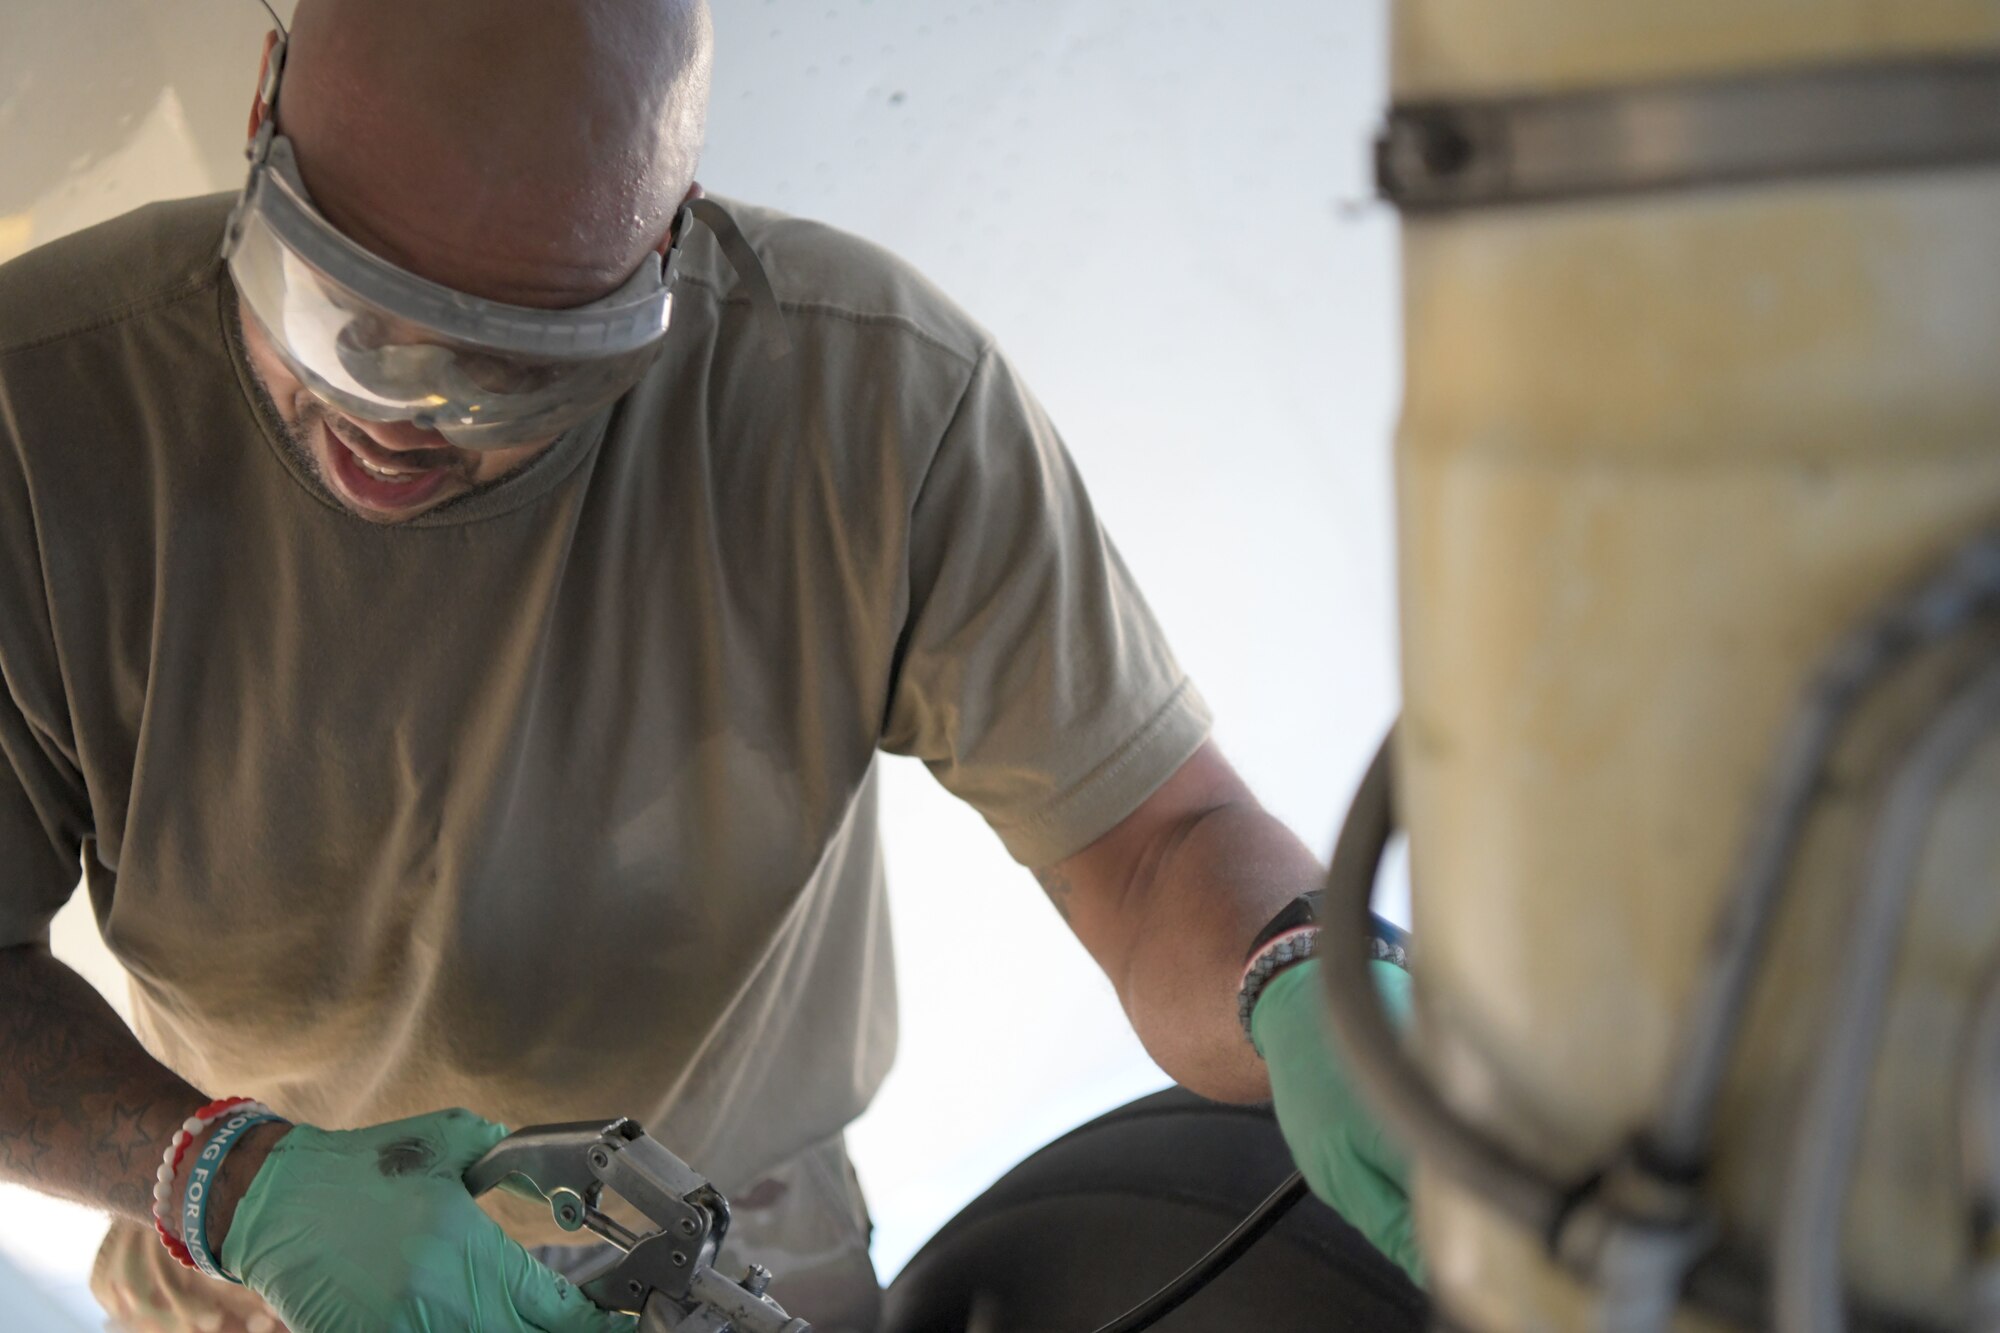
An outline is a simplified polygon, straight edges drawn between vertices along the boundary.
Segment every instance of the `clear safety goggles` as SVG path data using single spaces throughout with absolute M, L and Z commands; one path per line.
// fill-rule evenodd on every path
M 667 256 L 651 255 L 616 292 L 585 306 L 553 310 L 516 306 L 474 297 L 417 276 L 369 252 L 336 229 L 315 207 L 303 183 L 290 142 L 276 130 L 276 108 L 285 44 L 281 39 L 272 51 L 263 95 L 264 119 L 249 149 L 250 173 L 225 235 L 223 255 L 239 293 L 267 340 L 308 390 L 339 412 L 363 421 L 415 423 L 468 450 L 494 449 L 547 440 L 579 424 L 632 388 L 656 357 L 671 316 L 671 292 L 680 246 L 695 216 L 717 231 L 731 262 L 773 312 L 777 304 L 755 255 L 720 206 L 701 198 L 682 208 Z

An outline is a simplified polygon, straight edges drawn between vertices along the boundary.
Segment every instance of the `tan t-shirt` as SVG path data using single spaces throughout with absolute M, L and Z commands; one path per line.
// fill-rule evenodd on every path
M 340 510 L 293 457 L 243 358 L 217 250 L 226 198 L 155 205 L 0 266 L 0 945 L 39 939 L 83 870 L 103 937 L 132 975 L 139 1034 L 162 1059 L 207 1092 L 258 1094 L 294 1118 L 341 1128 L 458 1104 L 513 1124 L 633 1115 L 726 1190 L 842 1126 L 865 1106 L 892 1060 L 895 1010 L 872 767 L 877 748 L 919 756 L 1031 866 L 1076 852 L 1136 807 L 1200 745 L 1208 719 L 1097 520 L 1053 428 L 984 332 L 893 256 L 821 225 L 735 207 L 780 296 L 794 351 L 771 361 L 749 302 L 705 231 L 689 243 L 663 357 L 627 398 L 497 488 L 398 527 L 376 526 Z

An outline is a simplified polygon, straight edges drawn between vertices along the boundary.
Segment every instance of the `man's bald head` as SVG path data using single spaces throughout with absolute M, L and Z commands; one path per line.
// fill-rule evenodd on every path
M 703 0 L 298 0 L 278 113 L 281 129 L 293 141 L 307 187 L 329 219 L 366 247 L 435 281 L 497 300 L 552 307 L 580 304 L 614 289 L 664 238 L 693 177 L 703 135 L 712 61 L 712 30 Z

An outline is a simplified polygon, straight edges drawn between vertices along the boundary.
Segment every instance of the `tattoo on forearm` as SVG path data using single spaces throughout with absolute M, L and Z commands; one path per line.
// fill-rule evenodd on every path
M 0 949 L 0 1177 L 141 1219 L 149 1216 L 152 1179 L 160 1153 L 179 1121 L 203 1100 L 195 1090 L 151 1058 L 89 983 L 39 949 Z
M 103 1134 L 107 1152 L 115 1154 L 121 1167 L 127 1172 L 146 1167 L 157 1168 L 157 1159 L 164 1147 L 147 1132 L 144 1107 L 130 1107 L 122 1099 L 113 1102 L 110 1120 Z
M 33 1182 L 39 1175 L 42 1163 L 52 1145 L 43 1139 L 36 1123 L 31 1120 L 19 1134 L 0 1133 L 0 1167 L 10 1176 Z
M 1065 922 L 1072 923 L 1069 902 L 1073 888 L 1071 881 L 1059 868 L 1051 868 L 1035 871 L 1035 876 Z

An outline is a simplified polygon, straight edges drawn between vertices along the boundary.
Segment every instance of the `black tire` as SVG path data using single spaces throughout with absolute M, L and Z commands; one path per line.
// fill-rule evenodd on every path
M 942 1228 L 909 1263 L 887 1292 L 883 1333 L 1090 1333 L 1156 1291 L 1209 1249 L 1294 1169 L 1269 1108 L 1214 1104 L 1178 1088 L 1148 1096 L 1076 1129 L 1026 1159 Z M 1327 1206 L 1308 1196 L 1232 1267 L 1154 1327 L 1162 1333 L 1417 1333 L 1426 1326 L 1427 1302 L 1406 1276 Z

